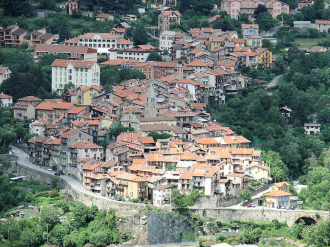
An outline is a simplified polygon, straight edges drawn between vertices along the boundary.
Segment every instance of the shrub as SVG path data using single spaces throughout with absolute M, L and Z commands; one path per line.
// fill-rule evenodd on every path
M 139 203 L 140 201 L 140 200 L 136 198 L 131 201 L 134 203 Z

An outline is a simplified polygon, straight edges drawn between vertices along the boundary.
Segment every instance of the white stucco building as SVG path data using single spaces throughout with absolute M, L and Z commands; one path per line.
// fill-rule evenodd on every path
M 174 38 L 174 36 L 178 33 L 174 31 L 164 31 L 160 33 L 159 45 L 159 49 L 163 51 L 166 50 L 170 50 L 171 47 L 172 49 Z
M 96 49 L 98 54 L 108 54 L 110 48 L 125 49 L 132 48 L 133 46 L 133 42 L 122 38 L 116 35 L 109 33 L 87 33 L 74 38 L 73 38 L 62 43 L 67 46 L 81 46 L 88 47 Z
M 3 81 L 4 80 L 9 78 L 11 73 L 12 73 L 10 69 L 8 68 L 10 67 L 4 67 L 0 66 L 0 86 Z
M 45 120 L 37 120 L 31 123 L 30 122 L 29 129 L 29 133 L 32 134 L 38 134 L 39 137 L 41 137 L 45 136 L 46 125 L 50 123 L 49 122 Z
M 11 107 L 13 102 L 13 97 L 9 95 L 7 95 L 2 92 L 1 92 L 0 96 L 0 100 L 1 102 L 0 106 Z
M 109 58 L 110 60 L 117 59 L 126 59 L 124 60 L 130 59 L 137 60 L 141 62 L 146 62 L 148 57 L 151 52 L 156 52 L 160 54 L 162 52 L 158 50 L 142 49 L 144 48 L 133 47 L 135 48 L 123 49 L 109 49 Z
M 75 60 L 76 61 L 68 60 L 56 59 L 52 65 L 52 90 L 62 93 L 64 89 L 64 86 L 70 82 L 72 82 L 75 86 L 77 88 L 81 86 L 100 86 L 100 67 L 97 62 L 93 61 L 89 61 Z

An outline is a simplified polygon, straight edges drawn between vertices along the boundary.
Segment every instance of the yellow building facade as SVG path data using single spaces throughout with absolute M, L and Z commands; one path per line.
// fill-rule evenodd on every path
M 77 101 L 76 103 L 80 105 L 91 105 L 92 103 L 92 99 L 97 96 L 101 91 L 101 89 L 99 87 L 95 86 L 80 86 L 77 90 Z

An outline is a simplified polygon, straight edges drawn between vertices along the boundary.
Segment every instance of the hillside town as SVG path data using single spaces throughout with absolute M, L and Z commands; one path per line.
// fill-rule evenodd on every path
M 126 199 L 138 199 L 151 202 L 156 205 L 168 204 L 172 189 L 179 189 L 182 194 L 191 192 L 194 188 L 208 196 L 238 197 L 242 189 L 248 188 L 249 180 L 253 180 L 267 184 L 271 182 L 269 165 L 263 161 L 261 150 L 251 147 L 249 140 L 212 119 L 206 108 L 210 101 L 225 105 L 227 96 L 240 94 L 243 89 L 251 87 L 267 89 L 266 81 L 250 78 L 242 75 L 241 70 L 248 67 L 270 69 L 274 67 L 276 58 L 269 49 L 263 47 L 258 24 L 241 24 L 241 33 L 211 28 L 195 28 L 185 33 L 170 30 L 170 24 L 174 22 L 180 23 L 180 12 L 169 7 L 160 10 L 158 18 L 159 44 L 157 48 L 149 44 L 134 46 L 132 41 L 124 39 L 125 33 L 131 26 L 126 22 L 121 23 L 107 33 L 87 33 L 65 41 L 57 45 L 52 44 L 58 37 L 43 30 L 38 30 L 30 33 L 16 25 L 9 26 L 0 32 L 0 38 L 9 46 L 19 45 L 26 41 L 34 48 L 33 55 L 36 63 L 46 54 L 66 54 L 68 59 L 56 59 L 52 64 L 52 91 L 64 96 L 60 99 L 40 99 L 32 95 L 18 99 L 14 107 L 14 118 L 18 120 L 33 119 L 29 127 L 29 132 L 36 135 L 28 141 L 30 161 L 36 164 L 49 167 L 58 174 L 70 175 L 77 179 L 86 189 L 103 196 L 110 197 L 120 196 Z M 147 79 L 131 79 L 112 86 L 111 90 L 104 90 L 100 82 L 100 67 L 107 66 L 115 66 L 119 70 L 126 68 L 141 71 Z M 310 135 L 320 131 L 320 123 L 305 123 L 306 134 Z M 0 67 L 0 83 L 11 75 L 11 70 L 7 67 Z M 4 106 L 9 106 L 14 103 L 11 96 L 1 93 L 0 98 Z M 287 120 L 290 116 L 291 108 L 283 107 L 278 110 Z M 152 52 L 162 56 L 162 61 L 147 61 Z M 309 50 L 312 52 L 324 52 L 327 48 L 318 46 Z M 95 17 L 99 21 L 114 16 L 101 14 Z M 207 21 L 212 25 L 220 16 L 216 15 Z M 234 19 L 236 12 L 244 12 L 244 10 L 228 10 Z M 109 59 L 99 64 L 97 59 L 101 56 L 105 56 Z M 231 6 L 230 2 L 222 2 L 221 7 L 225 9 Z M 273 200 L 267 200 L 266 205 L 274 207 Z M 282 8 L 273 11 L 273 15 L 279 14 Z M 290 194 L 287 188 L 282 191 L 284 195 Z M 282 5 L 274 2 L 273 7 Z

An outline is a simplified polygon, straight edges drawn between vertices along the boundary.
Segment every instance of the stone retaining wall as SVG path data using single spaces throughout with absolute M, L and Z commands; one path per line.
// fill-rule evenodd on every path
M 19 175 L 25 176 L 29 179 L 34 179 L 46 183 L 51 183 L 52 179 L 59 179 L 59 186 L 63 189 L 68 190 L 73 200 L 81 202 L 87 206 L 95 205 L 101 210 L 108 210 L 111 208 L 121 213 L 125 213 L 133 211 L 138 210 L 146 205 L 142 204 L 138 204 L 127 202 L 119 202 L 103 197 L 96 195 L 91 195 L 87 194 L 83 191 L 78 191 L 80 190 L 74 188 L 64 179 L 60 177 L 30 168 L 17 163 L 18 164 L 12 164 L 11 170 L 15 172 Z

